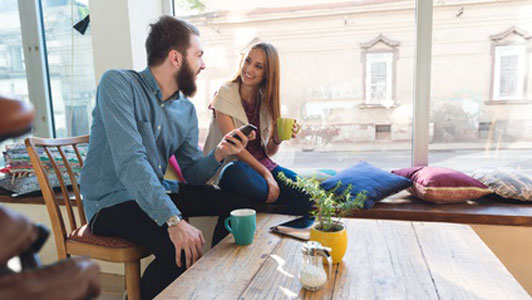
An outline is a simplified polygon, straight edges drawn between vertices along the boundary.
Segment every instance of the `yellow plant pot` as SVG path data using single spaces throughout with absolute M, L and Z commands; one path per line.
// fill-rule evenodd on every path
M 345 254 L 347 247 L 347 233 L 342 223 L 342 230 L 334 232 L 326 232 L 315 229 L 320 224 L 316 222 L 312 227 L 310 233 L 310 240 L 319 242 L 324 246 L 332 249 L 331 253 L 333 264 L 336 264 L 340 262 Z

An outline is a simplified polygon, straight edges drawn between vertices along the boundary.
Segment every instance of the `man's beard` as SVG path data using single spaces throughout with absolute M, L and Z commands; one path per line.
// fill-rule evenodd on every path
M 176 75 L 176 82 L 178 86 L 180 91 L 187 97 L 192 97 L 195 93 L 197 88 L 194 74 L 190 67 L 187 60 L 185 59 L 180 69 Z

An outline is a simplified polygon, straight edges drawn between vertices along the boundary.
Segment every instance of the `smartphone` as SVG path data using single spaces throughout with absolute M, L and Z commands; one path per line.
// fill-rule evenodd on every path
M 310 240 L 310 231 L 315 219 L 314 216 L 304 216 L 270 227 L 270 231 L 280 234 L 296 238 L 302 240 Z
M 258 130 L 257 127 L 252 124 L 248 124 L 243 126 L 239 128 L 238 128 L 245 136 L 249 136 L 252 130 L 256 131 Z M 231 136 L 237 139 L 240 140 L 241 140 L 239 136 L 236 133 Z M 229 141 L 228 142 L 235 144 L 233 142 Z
M 303 216 L 287 222 L 279 224 L 278 226 L 282 226 L 297 229 L 303 229 L 310 228 L 313 224 L 315 220 L 315 216 Z

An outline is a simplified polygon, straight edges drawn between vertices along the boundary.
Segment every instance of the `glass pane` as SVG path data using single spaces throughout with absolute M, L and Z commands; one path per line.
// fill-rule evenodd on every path
M 505 56 L 501 57 L 501 71 L 500 94 L 501 97 L 508 97 L 515 96 L 516 92 L 517 84 L 517 64 L 518 58 L 517 54 L 512 56 Z
M 75 136 L 89 133 L 90 115 L 95 96 L 95 82 L 90 31 L 90 25 L 84 35 L 74 29 L 73 25 L 84 19 L 88 13 L 88 0 L 42 0 L 42 4 L 48 64 L 51 86 L 56 135 L 60 137 Z
M 501 2 L 489 2 L 479 5 L 472 1 L 462 1 L 459 6 L 454 6 L 442 1 L 435 1 L 433 31 L 431 102 L 431 135 L 429 164 L 456 169 L 471 175 L 477 168 L 510 167 L 532 172 L 532 161 L 527 153 L 531 153 L 532 147 L 532 94 L 530 88 L 532 81 L 530 64 L 526 64 L 526 69 L 520 65 L 520 55 L 516 54 L 528 41 L 522 32 L 530 32 L 532 27 L 529 21 L 532 10 L 532 1 L 515 1 L 511 6 Z M 525 61 L 530 61 L 530 53 L 527 51 Z M 504 99 L 516 98 L 516 100 L 503 100 L 496 98 L 500 95 Z
M 378 63 L 373 63 L 371 67 L 371 70 L 373 77 L 385 77 L 386 75 L 386 63 L 384 62 L 380 62 Z
M 217 89 L 234 75 L 241 56 L 251 42 L 259 40 L 270 42 L 277 48 L 280 56 L 281 82 L 281 116 L 297 118 L 302 128 L 296 139 L 283 143 L 278 153 L 273 159 L 282 166 L 293 168 L 322 168 L 343 169 L 361 160 L 365 160 L 379 167 L 390 169 L 409 166 L 411 153 L 413 45 L 415 40 L 414 27 L 414 1 L 351 1 L 325 0 L 265 1 L 261 0 L 239 1 L 222 1 L 206 0 L 204 9 L 197 15 L 189 16 L 188 20 L 200 28 L 202 45 L 205 51 L 206 70 L 198 77 L 198 91 L 193 100 L 198 111 L 200 130 L 200 142 L 204 141 L 212 114 L 207 107 Z M 378 79 L 372 89 L 371 77 L 366 74 L 367 54 L 374 52 L 380 53 L 384 51 L 402 54 L 395 63 L 396 76 L 393 98 L 395 105 L 366 104 L 366 96 L 376 92 L 378 98 L 386 99 L 386 79 Z M 380 124 L 391 124 L 389 138 L 382 137 L 376 128 Z M 385 64 L 376 71 L 386 78 L 388 71 Z M 176 6 L 176 15 L 183 11 Z M 385 61 L 387 56 L 376 62 Z
M 24 57 L 22 44 L 20 23 L 17 0 L 2 0 L 0 3 L 0 94 L 7 96 L 29 101 L 28 88 L 26 78 Z M 14 142 L 11 140 L 0 143 L 0 153 L 4 149 L 4 144 Z M 3 155 L 0 154 L 0 168 L 4 165 L 3 160 Z

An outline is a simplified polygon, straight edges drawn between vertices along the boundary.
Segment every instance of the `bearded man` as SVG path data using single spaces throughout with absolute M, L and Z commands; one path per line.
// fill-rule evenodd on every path
M 87 216 L 90 221 L 90 227 L 94 234 L 119 236 L 148 249 L 155 255 L 155 259 L 146 269 L 141 280 L 142 299 L 151 299 L 202 256 L 202 248 L 205 242 L 201 231 L 186 222 L 183 218 L 196 216 L 219 215 L 213 238 L 213 246 L 227 234 L 222 222 L 232 209 L 248 206 L 248 200 L 204 184 L 217 170 L 227 156 L 236 154 L 245 148 L 248 139 L 237 129 L 226 135 L 214 150 L 204 157 L 198 146 L 198 121 L 194 105 L 186 98 L 194 95 L 196 88 L 196 77 L 205 67 L 198 29 L 185 21 L 169 16 L 164 16 L 152 25 L 145 44 L 148 66 L 141 72 L 130 70 L 109 70 L 102 77 L 98 86 L 88 153 L 81 174 L 80 184 Z M 167 166 L 168 160 L 172 155 L 176 157 L 187 183 L 173 182 L 163 179 Z M 234 138 L 232 134 L 237 134 L 241 139 Z

